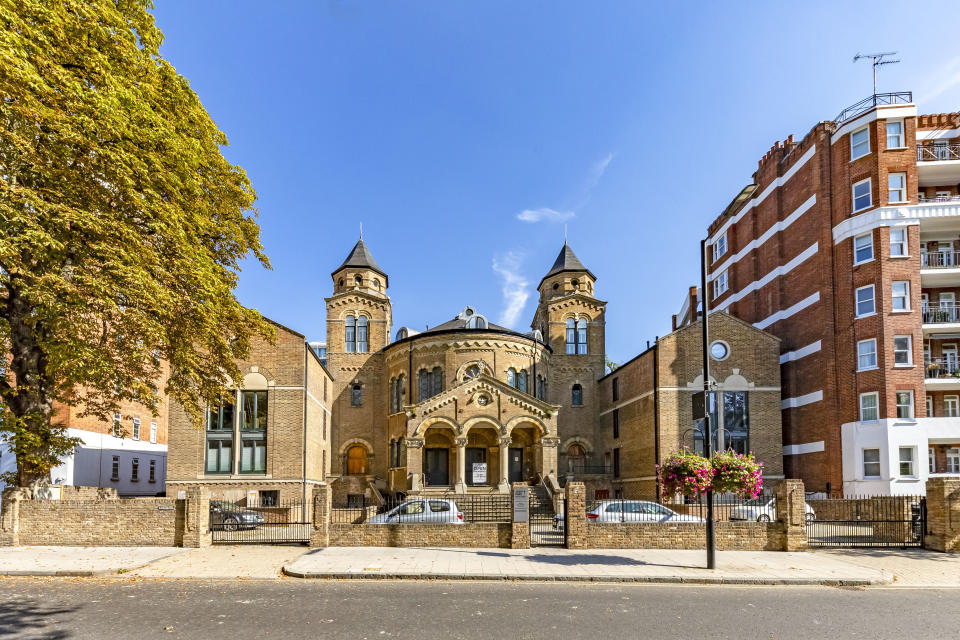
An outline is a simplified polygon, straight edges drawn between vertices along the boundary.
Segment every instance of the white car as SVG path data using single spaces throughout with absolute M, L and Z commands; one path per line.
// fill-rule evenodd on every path
M 384 513 L 371 517 L 366 523 L 371 524 L 451 524 L 458 525 L 464 523 L 464 517 L 458 508 L 455 501 L 450 499 L 411 499 Z
M 705 523 L 704 519 L 698 516 L 679 514 L 664 506 L 654 502 L 634 500 L 603 500 L 587 511 L 586 516 L 589 521 L 600 523 L 656 523 L 660 522 L 675 523 Z M 563 515 L 557 515 L 554 519 L 554 530 L 563 530 Z
M 773 521 L 776 517 L 775 508 L 775 498 L 771 497 L 760 497 L 748 501 L 742 504 L 735 506 L 730 509 L 730 520 L 735 521 L 746 521 L 769 522 Z M 809 504 L 805 503 L 805 519 L 808 523 L 814 521 L 816 517 L 814 510 Z

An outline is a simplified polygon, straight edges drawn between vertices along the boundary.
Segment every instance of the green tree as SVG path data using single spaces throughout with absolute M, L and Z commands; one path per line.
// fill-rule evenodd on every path
M 612 372 L 619 368 L 620 365 L 608 359 L 606 359 L 605 364 L 606 362 L 606 367 L 608 370 L 608 372 Z
M 14 449 L 18 467 L 13 483 L 24 486 L 48 473 L 76 444 L 53 417 L 54 401 L 81 407 L 82 413 L 106 418 L 127 398 L 154 405 L 161 392 L 180 402 L 199 424 L 205 404 L 219 401 L 230 379 L 240 379 L 234 360 L 247 354 L 252 336 L 272 334 L 269 325 L 258 313 L 240 305 L 233 295 L 242 259 L 251 257 L 267 268 L 253 206 L 256 196 L 243 170 L 222 157 L 226 140 L 184 78 L 158 52 L 163 36 L 154 23 L 150 0 L 0 0 L 0 346 L 9 352 L 5 376 L 0 376 L 0 434 Z M 157 389 L 163 360 L 171 372 L 164 389 Z

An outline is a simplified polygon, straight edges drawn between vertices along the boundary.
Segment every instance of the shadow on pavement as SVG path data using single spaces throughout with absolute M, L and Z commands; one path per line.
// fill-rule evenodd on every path
M 0 602 L 0 638 L 33 638 L 38 637 L 57 640 L 71 637 L 68 632 L 49 628 L 59 617 L 77 610 L 77 607 L 66 607 L 59 605 L 42 605 L 30 600 Z

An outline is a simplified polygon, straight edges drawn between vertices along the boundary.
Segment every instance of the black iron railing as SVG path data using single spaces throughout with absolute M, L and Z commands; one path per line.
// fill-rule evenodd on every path
M 840 124 L 856 117 L 878 106 L 900 104 L 912 104 L 912 92 L 893 92 L 885 93 L 875 94 L 857 103 L 846 108 L 836 117 L 835 122 Z
M 331 522 L 335 524 L 457 524 L 487 522 L 510 522 L 512 515 L 512 499 L 510 495 L 498 494 L 482 495 L 446 494 L 424 496 L 409 496 L 385 497 L 382 503 L 369 501 L 364 497 L 348 506 L 334 506 L 331 511 Z
M 928 379 L 951 378 L 960 378 L 960 363 L 955 359 L 930 359 L 925 361 L 925 377 Z
M 919 496 L 858 496 L 810 501 L 817 514 L 815 520 L 808 520 L 806 529 L 809 547 L 923 547 L 927 518 L 925 497 Z

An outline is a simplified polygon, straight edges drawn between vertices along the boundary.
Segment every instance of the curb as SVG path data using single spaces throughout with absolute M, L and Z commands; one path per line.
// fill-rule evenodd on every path
M 298 571 L 284 567 L 283 574 L 294 578 L 326 580 L 383 580 L 419 580 L 525 582 L 571 582 L 679 584 L 719 585 L 810 586 L 856 587 L 886 585 L 893 581 L 885 572 L 882 579 L 876 580 L 855 578 L 851 579 L 839 578 L 764 578 L 705 576 L 628 576 L 606 575 L 542 575 L 520 574 L 512 575 L 470 574 L 339 572 L 320 572 Z
M 119 570 L 113 569 L 108 569 L 104 570 L 0 570 L 0 577 L 21 577 L 25 576 L 46 577 L 102 577 L 115 574 Z

